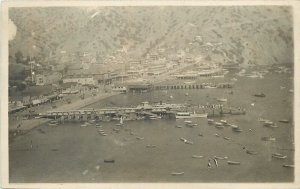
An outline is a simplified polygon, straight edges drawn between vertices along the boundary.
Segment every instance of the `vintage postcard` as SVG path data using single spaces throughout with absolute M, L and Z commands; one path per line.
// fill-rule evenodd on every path
M 299 137 L 299 117 L 299 82 L 296 77 L 299 72 L 299 2 L 295 1 L 97 1 L 13 1 L 2 3 L 1 85 L 1 175 L 3 188 L 90 187 L 118 188 L 131 187 L 229 188 L 252 187 L 277 188 L 299 188 L 299 147 L 296 142 Z

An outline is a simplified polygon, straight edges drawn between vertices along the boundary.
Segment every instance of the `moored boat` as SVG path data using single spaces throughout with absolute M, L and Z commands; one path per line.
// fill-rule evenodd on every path
M 294 168 L 294 165 L 292 165 L 284 164 L 283 167 L 292 168 Z
M 178 119 L 194 118 L 206 118 L 208 114 L 206 113 L 199 113 L 193 112 L 195 113 L 185 112 L 177 112 L 175 116 L 177 120 Z
M 262 137 L 261 139 L 264 141 L 276 141 L 276 138 L 274 137 Z
M 263 93 L 258 93 L 253 95 L 256 97 L 263 97 L 267 96 Z
M 289 120 L 285 119 L 281 120 L 279 120 L 279 122 L 284 123 L 289 123 Z
M 222 102 L 227 102 L 227 99 L 225 98 L 217 98 L 217 101 Z
M 184 172 L 172 172 L 171 175 L 176 176 L 180 175 L 184 175 Z
M 242 163 L 235 161 L 228 161 L 226 162 L 230 165 L 240 165 Z
M 259 153 L 256 151 L 250 150 L 246 150 L 246 153 L 252 155 L 257 155 Z
M 199 159 L 204 157 L 200 155 L 192 155 L 192 158 Z

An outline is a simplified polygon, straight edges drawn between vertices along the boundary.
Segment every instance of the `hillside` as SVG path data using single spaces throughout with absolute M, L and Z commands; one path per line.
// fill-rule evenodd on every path
M 293 31 L 291 11 L 288 7 L 270 7 L 266 6 L 256 7 L 241 7 L 121 7 L 77 8 L 11 8 L 9 14 L 11 19 L 17 27 L 16 38 L 9 43 L 10 56 L 19 50 L 26 55 L 36 56 L 45 61 L 49 56 L 56 62 L 61 62 L 63 51 L 73 55 L 79 52 L 89 52 L 97 57 L 97 61 L 101 62 L 105 56 L 121 54 L 139 58 L 162 47 L 166 55 L 175 53 L 180 49 L 193 56 L 210 56 L 217 59 L 240 64 L 245 66 L 255 64 L 293 63 Z M 201 41 L 197 40 L 195 36 L 201 36 Z

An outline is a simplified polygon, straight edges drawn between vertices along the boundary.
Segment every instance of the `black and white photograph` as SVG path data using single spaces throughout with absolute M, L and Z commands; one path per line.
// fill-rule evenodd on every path
M 6 86 L 7 94 L 7 109 L 0 114 L 7 119 L 6 127 L 8 168 L 7 176 L 9 184 L 56 183 L 217 183 L 281 183 L 292 184 L 296 182 L 295 133 L 295 52 L 294 17 L 296 9 L 291 4 L 243 5 L 218 5 L 160 4 L 156 3 L 134 6 L 130 4 L 97 5 L 65 6 L 7 6 L 7 56 L 1 64 L 6 64 L 8 77 Z

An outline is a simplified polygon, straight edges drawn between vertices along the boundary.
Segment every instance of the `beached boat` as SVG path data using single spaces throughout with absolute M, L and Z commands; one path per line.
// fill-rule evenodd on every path
M 242 163 L 235 161 L 228 161 L 226 162 L 230 165 L 240 165 Z
M 171 175 L 175 176 L 184 175 L 184 172 L 172 172 Z
M 197 113 L 193 112 L 195 113 L 185 112 L 177 112 L 175 116 L 177 120 L 178 119 L 182 119 L 193 118 L 206 118 L 208 114 L 206 113 Z

